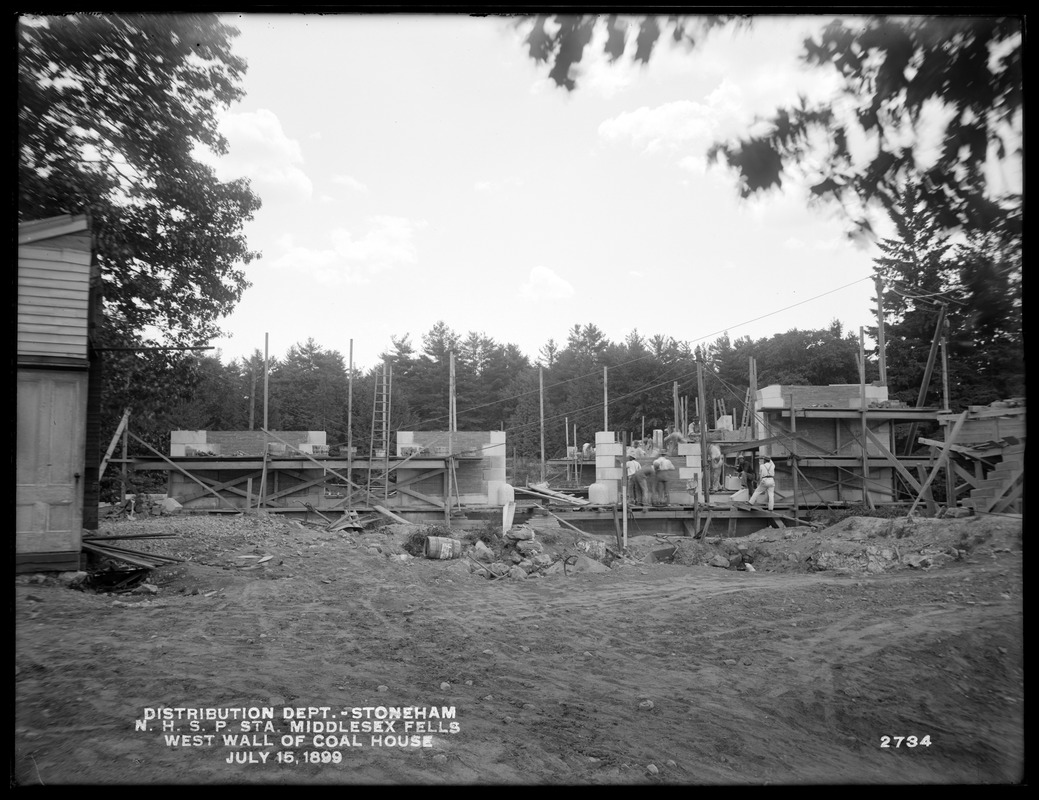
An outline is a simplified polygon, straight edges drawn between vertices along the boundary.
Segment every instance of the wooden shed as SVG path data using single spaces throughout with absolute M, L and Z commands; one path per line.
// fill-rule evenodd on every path
M 92 474 L 96 485 L 97 468 L 87 469 L 88 401 L 91 371 L 90 329 L 98 282 L 92 259 L 91 234 L 86 216 L 66 215 L 18 224 L 16 523 L 16 571 L 61 570 L 79 569 L 85 498 L 93 494 L 87 489 Z M 96 493 L 91 499 L 96 510 Z

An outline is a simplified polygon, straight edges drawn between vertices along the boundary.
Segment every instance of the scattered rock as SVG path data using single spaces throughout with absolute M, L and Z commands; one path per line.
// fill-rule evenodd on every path
M 656 775 L 659 771 L 657 767 L 653 764 L 649 764 L 646 769 L 647 773 L 651 775 Z
M 490 563 L 494 561 L 494 552 L 483 542 L 478 540 L 474 546 L 473 551 L 473 556 L 479 561 L 485 563 Z
M 582 573 L 602 573 L 609 572 L 610 568 L 590 557 L 585 555 L 578 555 L 573 565 L 568 568 L 573 574 Z
M 535 535 L 534 531 L 528 528 L 520 527 L 515 527 L 505 534 L 505 538 L 515 541 L 529 541 L 534 539 Z
M 382 693 L 383 692 L 387 692 L 389 687 L 386 685 L 380 685 L 377 687 L 377 691 Z
M 439 688 L 444 691 L 448 690 L 452 687 L 450 683 L 445 681 L 441 683 Z
M 543 551 L 543 549 L 540 543 L 530 540 L 522 540 L 517 542 L 516 547 L 517 551 L 524 555 L 535 555 Z
M 88 573 L 83 571 L 70 571 L 66 572 L 61 572 L 56 576 L 58 581 L 70 587 L 74 587 L 83 583 L 88 577 Z
M 645 710 L 650 710 L 654 708 L 654 704 L 652 700 L 647 698 L 642 700 L 639 704 L 639 708 Z
M 168 515 L 173 515 L 179 513 L 182 509 L 182 504 L 175 499 L 174 498 L 166 497 L 162 502 L 160 506 L 160 513 Z
M 517 565 L 511 568 L 508 573 L 508 577 L 512 580 L 522 580 L 527 578 L 527 571 Z
M 719 554 L 712 557 L 707 563 L 711 566 L 723 568 L 728 568 L 730 565 L 729 559 Z

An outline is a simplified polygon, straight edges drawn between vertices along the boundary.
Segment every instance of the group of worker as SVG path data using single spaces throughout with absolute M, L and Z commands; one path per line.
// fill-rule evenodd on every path
M 658 455 L 649 465 L 643 465 L 635 454 L 629 454 L 626 464 L 629 488 L 633 505 L 670 505 L 670 486 L 678 477 L 678 472 L 673 463 L 666 455 Z
M 643 465 L 634 453 L 629 452 L 626 467 L 631 501 L 635 505 L 670 505 L 670 485 L 678 478 L 678 472 L 673 463 L 666 455 L 659 455 L 649 465 Z M 768 511 L 774 510 L 775 490 L 775 466 L 770 456 L 762 456 L 756 482 L 751 463 L 741 455 L 737 458 L 735 470 L 740 480 L 741 489 L 748 493 L 750 505 L 756 504 L 762 497 L 767 497 Z

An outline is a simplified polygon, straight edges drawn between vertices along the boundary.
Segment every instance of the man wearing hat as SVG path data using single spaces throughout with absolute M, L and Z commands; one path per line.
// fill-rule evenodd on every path
M 775 473 L 775 468 L 774 464 L 769 456 L 762 456 L 761 464 L 759 470 L 759 482 L 757 487 L 749 500 L 750 504 L 755 504 L 759 498 L 767 493 L 768 501 L 768 510 L 772 512 L 774 505 L 775 483 L 774 475 Z

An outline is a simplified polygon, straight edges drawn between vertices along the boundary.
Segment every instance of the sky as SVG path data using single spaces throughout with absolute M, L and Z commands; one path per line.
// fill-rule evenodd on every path
M 661 43 L 648 66 L 610 65 L 589 57 L 601 48 L 592 41 L 572 93 L 556 87 L 526 52 L 521 35 L 507 18 L 404 14 L 226 14 L 222 19 L 240 30 L 233 50 L 248 61 L 243 99 L 220 118 L 230 153 L 212 162 L 221 178 L 249 177 L 264 206 L 245 228 L 250 247 L 262 257 L 244 268 L 250 287 L 234 312 L 219 323 L 228 336 L 212 341 L 224 363 L 267 349 L 275 359 L 309 338 L 367 371 L 405 335 L 418 352 L 424 336 L 439 320 L 463 337 L 472 331 L 517 347 L 533 361 L 550 338 L 563 348 L 572 325 L 594 324 L 618 344 L 632 333 L 667 336 L 695 345 L 721 336 L 763 338 L 795 328 L 823 328 L 836 318 L 851 332 L 875 322 L 875 290 L 871 275 L 877 246 L 849 240 L 847 223 L 832 207 L 810 208 L 803 188 L 788 180 L 783 192 L 741 201 L 733 173 L 704 157 L 712 142 L 748 134 L 755 122 L 800 95 L 826 96 L 835 90 L 831 77 L 799 67 L 800 42 L 826 21 L 818 16 L 756 17 L 753 32 L 715 31 L 690 52 Z

